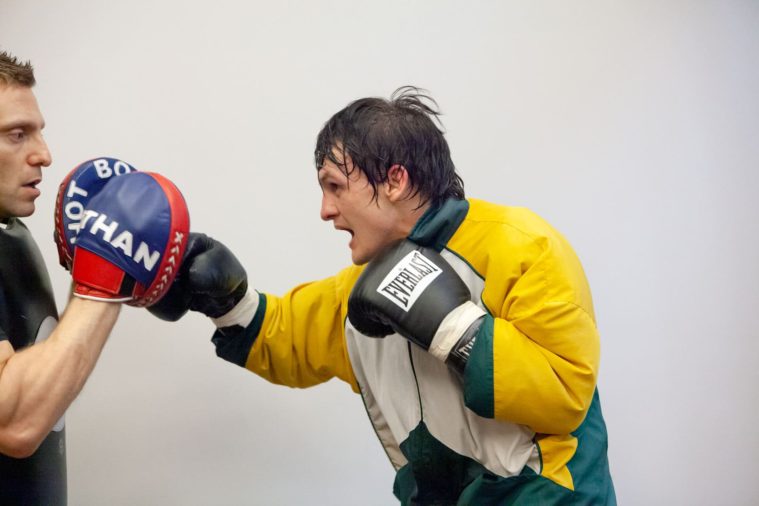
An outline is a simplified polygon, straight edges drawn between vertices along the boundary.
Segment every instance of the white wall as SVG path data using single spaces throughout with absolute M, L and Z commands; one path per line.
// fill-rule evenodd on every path
M 755 1 L 484 2 L 323 0 L 318 2 L 215 1 L 202 5 L 177 0 L 129 2 L 4 0 L 0 4 L 0 45 L 37 65 L 37 95 L 49 126 L 46 131 L 55 162 L 46 172 L 37 214 L 29 220 L 49 264 L 61 308 L 66 298 L 67 274 L 58 267 L 52 236 L 53 201 L 58 182 L 76 163 L 93 156 L 121 156 L 141 169 L 160 171 L 178 183 L 191 207 L 193 229 L 211 233 L 237 252 L 258 288 L 279 294 L 299 282 L 329 275 L 350 261 L 346 237 L 318 219 L 320 196 L 311 157 L 316 133 L 329 116 L 357 97 L 388 94 L 408 82 L 429 89 L 441 105 L 454 158 L 472 196 L 533 208 L 565 233 L 582 258 L 593 289 L 603 346 L 600 392 L 609 432 L 612 471 L 621 505 L 756 504 L 759 500 L 758 369 L 759 204 L 759 4 Z M 126 308 L 86 389 L 67 414 L 70 496 L 72 505 L 256 505 L 393 505 L 391 469 L 365 415 L 360 399 L 337 380 L 304 392 L 277 387 L 216 358 L 209 340 L 212 324 L 195 314 L 172 326 L 134 308 Z

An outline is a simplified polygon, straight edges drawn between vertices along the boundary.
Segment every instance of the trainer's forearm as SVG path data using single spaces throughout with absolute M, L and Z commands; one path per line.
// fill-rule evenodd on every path
M 12 355 L 0 367 L 0 452 L 9 454 L 33 452 L 78 394 L 92 371 L 110 332 L 116 322 L 121 304 L 72 298 L 60 322 L 47 340 Z

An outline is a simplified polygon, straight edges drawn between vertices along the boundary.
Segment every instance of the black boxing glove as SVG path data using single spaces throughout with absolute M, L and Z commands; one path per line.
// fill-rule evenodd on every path
M 187 247 L 182 262 L 180 270 L 167 294 L 157 303 L 147 309 L 158 318 L 168 321 L 177 321 L 189 310 L 198 311 L 214 319 L 219 318 L 229 313 L 237 306 L 247 293 L 248 287 L 246 271 L 235 256 L 225 245 L 202 233 L 190 233 Z
M 383 337 L 395 332 L 423 348 L 437 358 L 449 364 L 459 373 L 463 372 L 476 336 L 485 315 L 484 311 L 470 300 L 470 291 L 449 263 L 434 249 L 420 246 L 407 239 L 382 252 L 367 265 L 354 286 L 348 300 L 348 317 L 352 325 L 361 333 L 373 337 Z

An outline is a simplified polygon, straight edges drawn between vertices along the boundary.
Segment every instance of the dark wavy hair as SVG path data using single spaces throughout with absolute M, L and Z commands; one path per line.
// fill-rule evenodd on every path
M 421 206 L 428 202 L 437 207 L 449 197 L 464 199 L 463 181 L 456 172 L 444 134 L 437 103 L 424 90 L 411 86 L 403 86 L 395 91 L 389 99 L 371 97 L 356 100 L 332 116 L 316 137 L 315 164 L 318 171 L 327 159 L 337 165 L 348 175 L 357 167 L 365 173 L 374 191 L 374 200 L 378 195 L 377 186 L 387 181 L 389 168 L 395 165 L 402 165 L 407 169 L 413 191 L 409 198 L 419 195 L 421 199 Z M 353 163 L 353 168 L 349 168 L 346 163 L 348 156 Z

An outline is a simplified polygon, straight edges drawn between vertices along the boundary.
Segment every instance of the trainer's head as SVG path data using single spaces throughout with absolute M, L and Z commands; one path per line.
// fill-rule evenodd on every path
M 350 244 L 354 264 L 366 263 L 386 245 L 407 236 L 422 213 L 430 206 L 438 206 L 448 198 L 464 198 L 463 182 L 456 172 L 441 126 L 436 102 L 417 87 L 405 86 L 395 91 L 389 100 L 378 98 L 364 98 L 354 101 L 331 117 L 316 137 L 315 162 L 323 194 L 321 219 L 334 221 L 335 228 L 349 231 L 353 237 Z
M 33 68 L 29 62 L 20 62 L 14 57 L 3 50 L 0 54 L 0 221 L 4 222 L 13 217 L 30 216 L 35 211 L 34 201 L 41 193 L 36 187 L 42 180 L 41 168 L 51 164 L 51 156 L 42 134 L 44 121 L 32 90 L 35 80 Z

